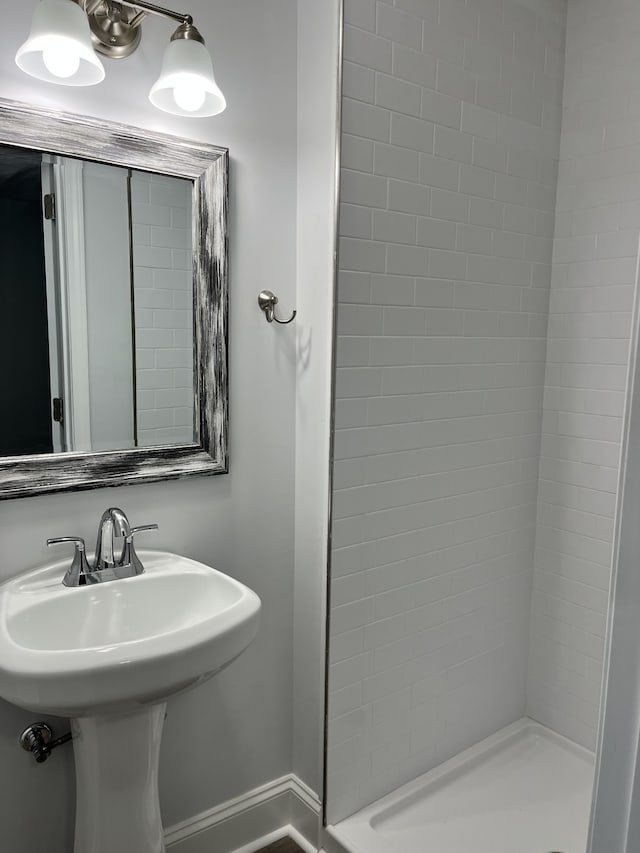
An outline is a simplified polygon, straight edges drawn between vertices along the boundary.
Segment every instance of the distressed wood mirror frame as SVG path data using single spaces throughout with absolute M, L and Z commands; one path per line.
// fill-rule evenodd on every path
M 69 452 L 7 457 L 0 457 L 0 500 L 70 490 L 80 490 L 227 472 L 228 394 L 227 361 L 227 256 L 228 150 L 201 143 L 118 124 L 0 99 L 0 143 L 40 151 L 180 177 L 193 181 L 194 309 L 194 418 L 196 441 L 190 444 L 101 452 Z

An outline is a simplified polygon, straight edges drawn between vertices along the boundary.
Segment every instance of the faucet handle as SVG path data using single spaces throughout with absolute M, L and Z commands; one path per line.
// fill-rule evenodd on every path
M 75 543 L 76 551 L 85 551 L 86 549 L 85 540 L 80 537 L 55 537 L 47 539 L 47 547 L 56 544 L 66 543 L 68 542 Z
M 133 541 L 136 534 L 143 531 L 154 530 L 158 530 L 158 524 L 148 524 L 130 528 L 130 531 L 125 540 L 125 544 L 123 550 L 122 565 L 130 565 L 135 576 L 144 573 L 144 568 L 136 552 Z
M 86 583 L 87 577 L 91 570 L 86 559 L 86 547 L 84 539 L 80 537 L 56 537 L 47 539 L 47 546 L 65 543 L 74 543 L 75 546 L 73 560 L 63 579 L 62 583 L 66 586 L 73 587 L 79 586 Z
M 126 537 L 128 542 L 132 542 L 135 535 L 140 532 L 150 530 L 158 530 L 159 528 L 158 524 L 155 523 L 151 524 L 137 526 L 130 528 L 130 534 Z

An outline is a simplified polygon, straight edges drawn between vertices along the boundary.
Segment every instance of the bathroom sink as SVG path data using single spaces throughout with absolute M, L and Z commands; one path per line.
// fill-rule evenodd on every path
M 213 675 L 237 657 L 252 641 L 258 629 L 260 601 L 256 594 L 239 582 L 201 563 L 168 552 L 140 551 L 145 572 L 138 576 L 109 582 L 69 588 L 60 583 L 70 560 L 57 561 L 27 572 L 0 585 L 0 697 L 29 710 L 63 716 L 80 717 L 131 710 L 148 704 L 157 704 Z
M 112 579 L 98 558 L 82 565 L 83 585 L 71 569 L 85 559 L 83 539 L 61 537 L 48 543 L 75 542 L 76 558 L 53 562 L 24 573 L 0 585 L 0 697 L 34 712 L 70 717 L 76 775 L 76 815 L 74 853 L 111 853 L 115 850 L 142 853 L 164 853 L 158 789 L 159 752 L 167 698 L 207 679 L 235 659 L 252 641 L 258 629 L 260 598 L 243 584 L 201 563 L 167 552 L 126 550 L 129 562 L 114 563 L 116 571 L 135 570 L 133 576 Z M 100 528 L 112 542 L 112 524 L 122 524 L 121 534 L 129 537 L 150 527 L 131 528 L 122 510 L 110 508 L 102 516 Z M 75 581 L 76 585 L 64 586 L 62 579 Z

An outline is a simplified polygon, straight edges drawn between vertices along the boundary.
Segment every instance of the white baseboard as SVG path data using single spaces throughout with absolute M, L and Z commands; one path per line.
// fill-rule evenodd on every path
M 165 830 L 165 842 L 168 853 L 252 853 L 284 837 L 291 837 L 307 853 L 317 853 L 320 840 L 321 821 L 320 817 L 321 805 L 316 795 L 300 780 L 293 774 L 288 774 Z

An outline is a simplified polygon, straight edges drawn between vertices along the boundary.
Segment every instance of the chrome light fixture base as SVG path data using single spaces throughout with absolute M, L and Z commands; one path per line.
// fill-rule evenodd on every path
M 182 40 L 195 41 L 204 45 L 205 43 L 204 39 L 198 30 L 192 22 L 185 21 L 174 32 L 171 37 L 171 41 Z
M 145 16 L 145 12 L 112 0 L 75 0 L 85 12 L 88 18 L 93 46 L 97 52 L 111 59 L 126 58 L 134 52 L 140 43 L 142 33 L 140 24 Z

